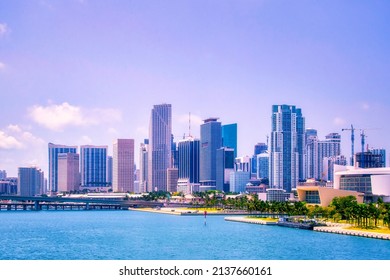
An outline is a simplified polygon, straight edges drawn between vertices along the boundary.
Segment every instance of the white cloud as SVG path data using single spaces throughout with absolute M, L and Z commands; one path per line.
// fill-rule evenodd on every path
M 333 121 L 334 125 L 339 126 L 345 125 L 346 124 L 346 120 L 339 117 L 335 117 Z
M 82 145 L 88 145 L 93 144 L 93 143 L 92 139 L 88 136 L 85 135 L 81 137 L 80 143 L 82 143 Z
M 45 141 L 42 139 L 33 135 L 30 131 L 24 131 L 17 125 L 10 124 L 4 131 L 0 131 L 0 149 L 24 149 L 27 147 L 38 147 L 42 145 L 45 145 Z
M 0 130 L 0 149 L 19 149 L 23 148 L 23 144 L 19 141 L 13 136 L 9 135 L 4 132 Z
M 4 35 L 8 32 L 8 29 L 7 24 L 3 23 L 0 23 L 0 37 Z
M 66 102 L 58 105 L 52 103 L 46 107 L 37 105 L 30 108 L 30 115 L 35 122 L 51 130 L 59 131 L 68 126 L 80 126 L 97 125 L 102 123 L 106 123 L 120 121 L 122 118 L 121 111 L 114 109 L 102 109 L 100 108 L 86 109 L 76 106 L 71 105 Z
M 0 62 L 0 71 L 1 71 L 5 70 L 6 66 L 4 63 Z

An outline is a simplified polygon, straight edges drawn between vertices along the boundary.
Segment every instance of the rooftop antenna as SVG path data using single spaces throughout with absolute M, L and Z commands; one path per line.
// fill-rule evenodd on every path
M 267 138 L 266 142 L 267 140 L 267 149 L 270 149 L 268 148 L 269 144 L 269 135 L 266 135 L 266 140 Z

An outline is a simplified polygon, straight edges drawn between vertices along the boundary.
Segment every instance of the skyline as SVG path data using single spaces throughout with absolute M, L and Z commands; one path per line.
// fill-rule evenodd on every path
M 238 156 L 252 155 L 254 145 L 264 141 L 271 132 L 272 104 L 294 105 L 302 109 L 307 128 L 317 128 L 320 140 L 333 131 L 341 135 L 342 154 L 350 158 L 350 131 L 341 131 L 352 124 L 357 128 L 365 128 L 369 147 L 390 149 L 390 131 L 386 121 L 390 105 L 390 54 L 390 27 L 388 23 L 390 4 L 386 1 L 367 2 L 361 1 L 336 1 L 327 3 L 275 1 L 170 1 L 163 3 L 156 1 L 119 1 L 109 4 L 103 1 L 0 1 L 0 90 L 3 107 L 0 122 L 0 170 L 6 170 L 9 176 L 17 176 L 17 167 L 36 165 L 48 175 L 47 143 L 67 145 L 109 145 L 108 154 L 112 156 L 112 143 L 119 138 L 135 139 L 135 161 L 138 167 L 138 148 L 143 139 L 148 138 L 149 114 L 154 104 L 172 104 L 172 130 L 177 142 L 188 132 L 188 114 L 191 113 L 191 134 L 199 138 L 201 120 L 217 116 L 223 125 L 238 123 Z M 355 152 L 361 151 L 359 131 L 355 133 Z

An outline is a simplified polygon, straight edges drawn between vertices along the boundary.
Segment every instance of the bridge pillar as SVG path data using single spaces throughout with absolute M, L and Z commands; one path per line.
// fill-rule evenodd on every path
M 39 201 L 34 201 L 34 210 L 37 211 L 41 210 L 40 206 Z

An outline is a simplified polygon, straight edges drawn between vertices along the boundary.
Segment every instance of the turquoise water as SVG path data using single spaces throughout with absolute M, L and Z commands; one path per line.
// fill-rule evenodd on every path
M 186 216 L 176 216 L 129 211 L 14 211 L 0 213 L 0 260 L 122 260 L 126 259 L 147 260 L 203 260 L 207 259 L 228 260 L 254 259 L 265 260 L 331 260 L 390 259 L 390 241 L 309 231 L 272 226 L 265 226 L 224 221 L 223 216 L 208 216 L 206 226 L 203 216 L 190 217 Z

